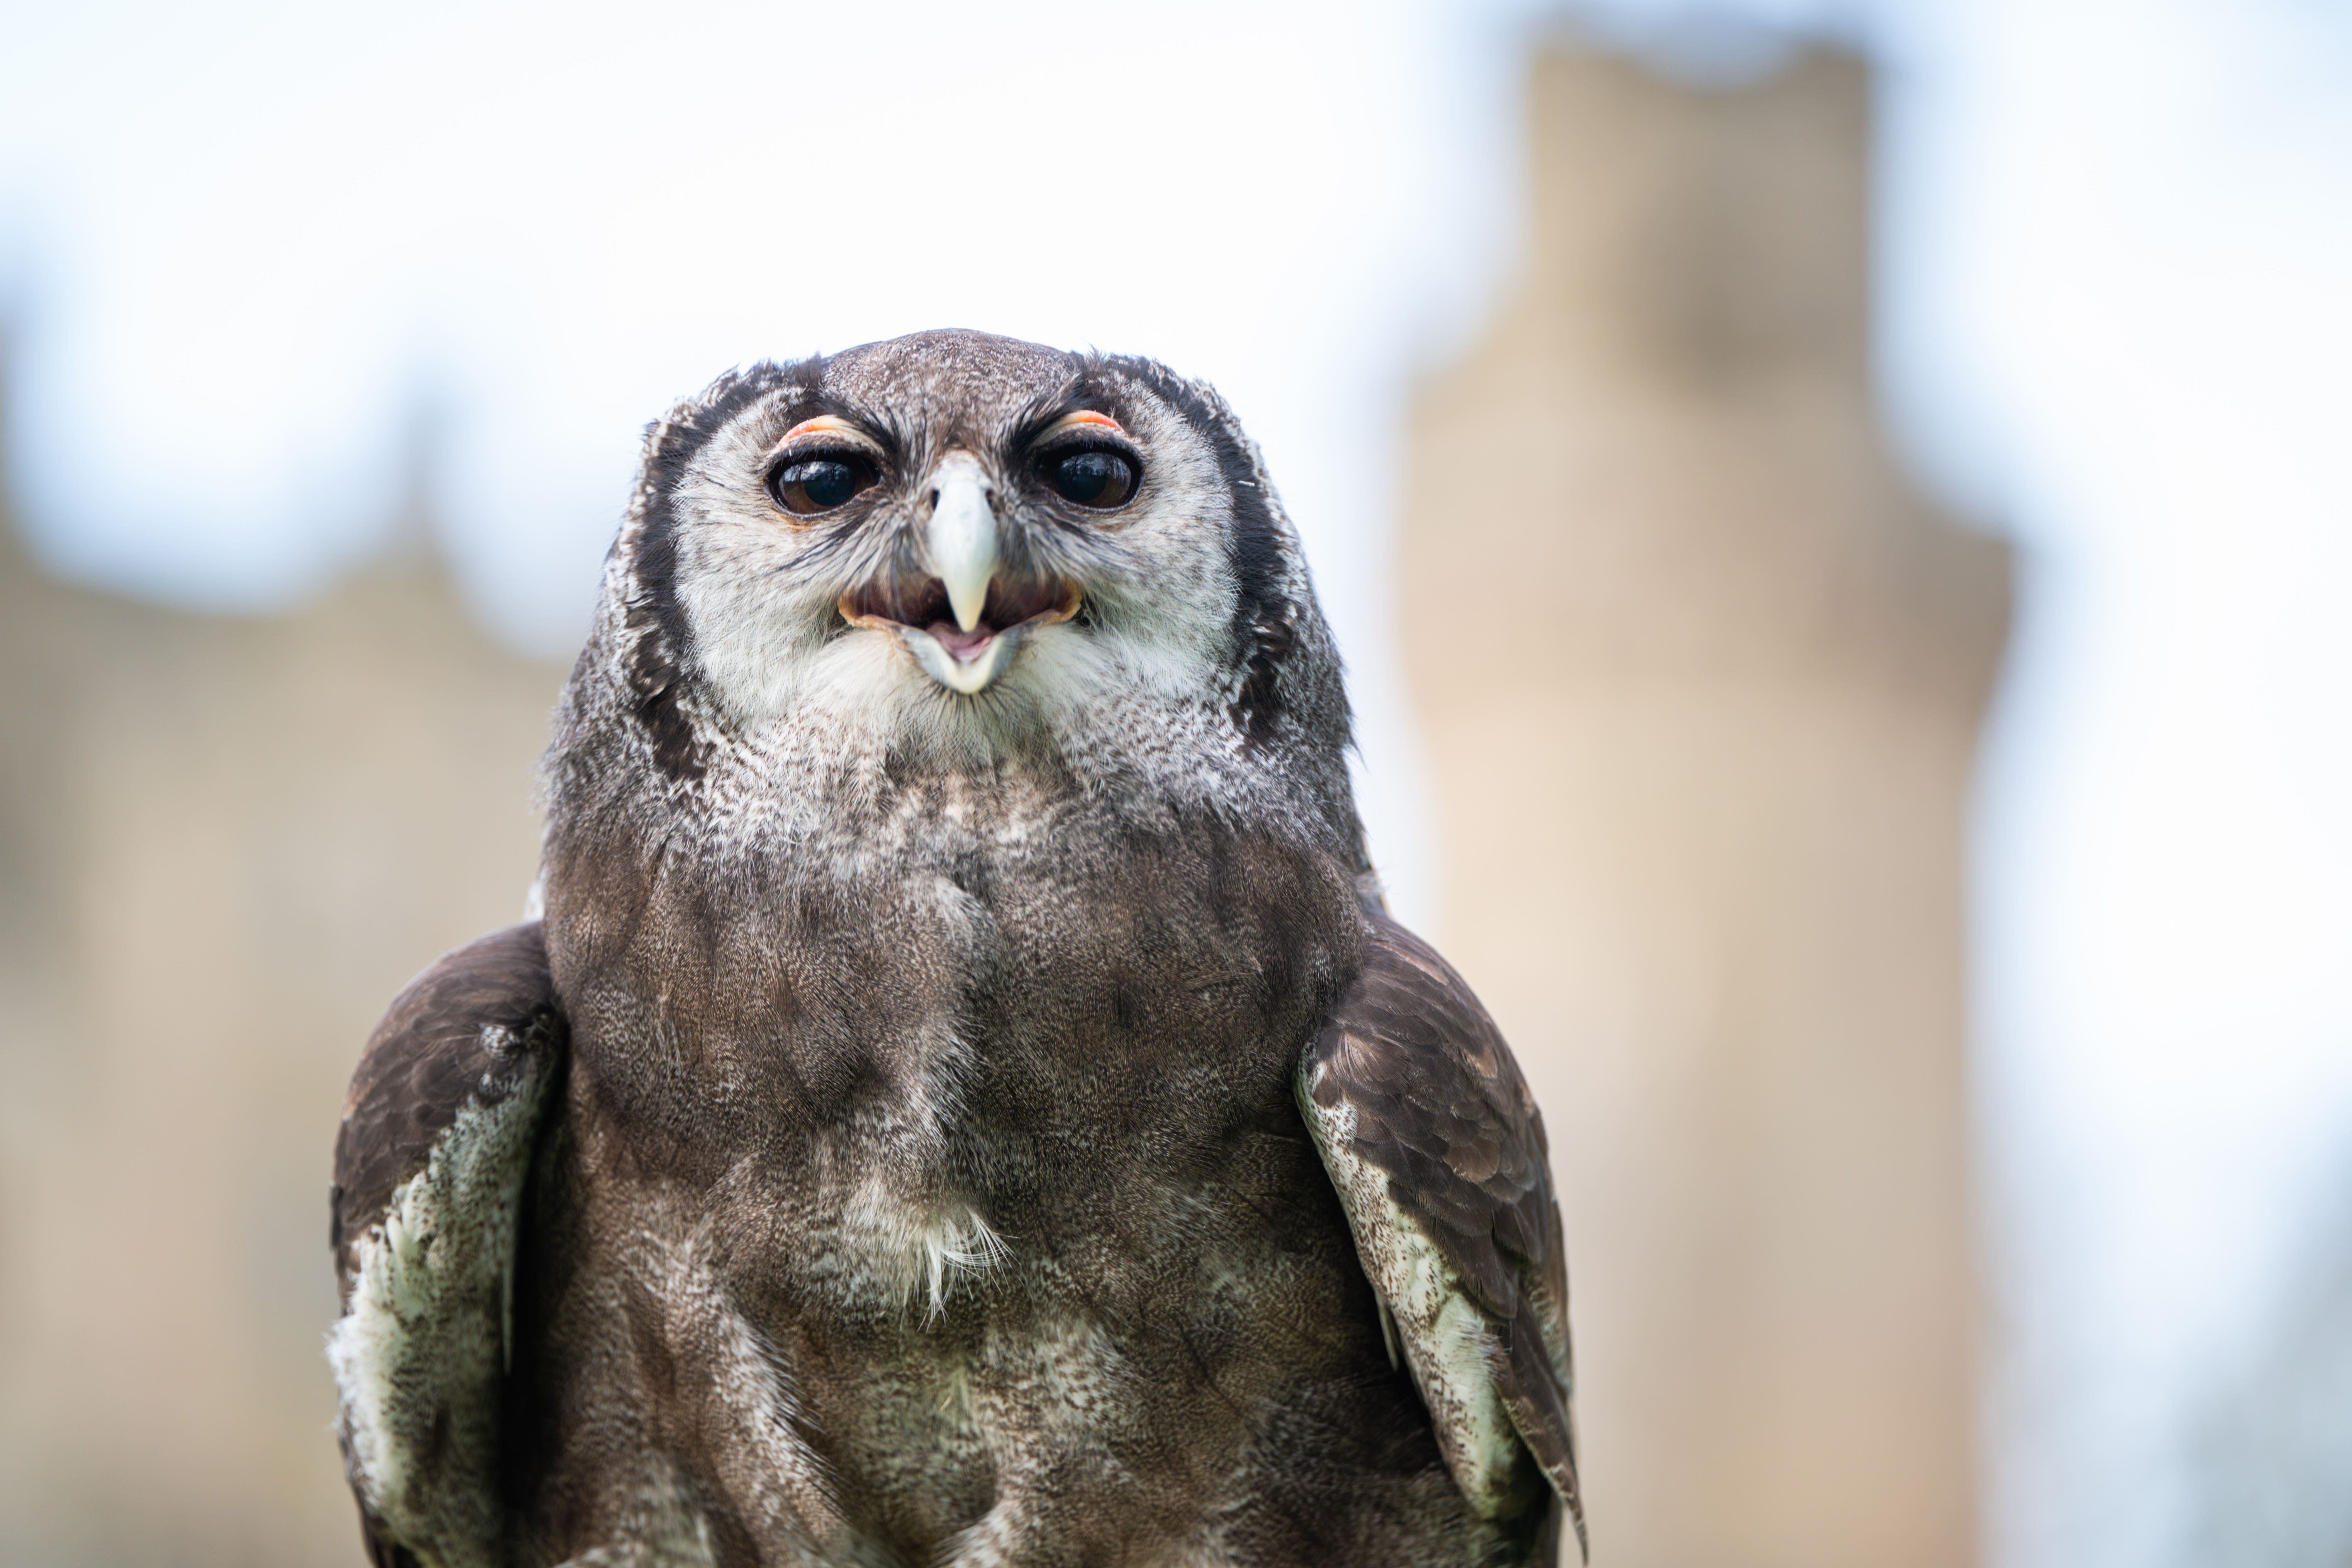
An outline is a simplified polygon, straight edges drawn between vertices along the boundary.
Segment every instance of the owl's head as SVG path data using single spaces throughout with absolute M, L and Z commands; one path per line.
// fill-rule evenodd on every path
M 895 775 L 1048 758 L 1098 788 L 1108 778 L 1191 779 L 1213 793 L 1241 774 L 1343 775 L 1348 719 L 1337 660 L 1296 540 L 1251 443 L 1214 392 L 1148 360 L 1072 353 L 977 332 L 935 331 L 727 375 L 652 427 L 634 501 L 612 555 L 599 624 L 566 701 L 575 724 L 593 708 L 635 733 L 643 761 L 675 780 L 784 760 L 796 769 L 888 764 Z

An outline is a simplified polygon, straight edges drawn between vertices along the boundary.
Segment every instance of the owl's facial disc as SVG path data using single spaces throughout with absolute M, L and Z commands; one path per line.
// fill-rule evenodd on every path
M 992 487 L 979 462 L 968 453 L 955 452 L 943 458 L 933 477 L 922 549 L 929 575 L 883 575 L 843 595 L 839 612 L 853 626 L 895 633 L 927 675 L 950 690 L 971 696 L 986 689 L 1005 669 L 1022 639 L 1034 627 L 1066 621 L 1077 613 L 1079 590 L 1064 581 L 1008 571 L 1004 565 Z

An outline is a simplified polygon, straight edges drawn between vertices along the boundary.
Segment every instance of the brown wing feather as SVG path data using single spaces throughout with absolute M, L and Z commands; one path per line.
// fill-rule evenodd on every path
M 539 921 L 499 931 L 446 954 L 412 981 L 396 997 L 366 1045 L 349 1089 L 337 1138 L 331 1197 L 331 1244 L 345 1303 L 357 1271 L 356 1245 L 384 1215 L 395 1189 L 424 1170 L 431 1150 L 469 1100 L 497 1105 L 524 1084 L 535 1054 L 560 1047 L 562 1025 Z
M 341 1437 L 371 1560 L 383 1568 L 421 1563 L 460 1568 L 505 1561 L 494 1471 L 499 1387 L 505 1364 L 518 1215 L 539 1126 L 559 1073 L 566 1033 L 537 922 L 499 931 L 443 956 L 397 997 L 365 1047 L 347 1100 L 336 1145 L 330 1230 L 344 1310 L 328 1348 L 341 1396 Z
M 1307 1052 L 1301 1094 L 1347 1207 L 1368 1270 L 1392 1311 L 1456 1472 L 1471 1492 L 1475 1459 L 1464 1453 L 1481 1392 L 1442 1385 L 1457 1379 L 1443 1354 L 1434 1317 L 1452 1291 L 1475 1306 L 1484 1337 L 1483 1374 L 1520 1441 L 1544 1472 L 1583 1542 L 1584 1529 L 1577 1482 L 1565 1260 L 1542 1121 L 1521 1072 L 1488 1014 L 1459 975 L 1425 944 L 1375 910 L 1362 969 Z M 1407 1296 L 1425 1304 L 1418 1335 Z M 1429 1286 L 1429 1253 L 1446 1282 Z

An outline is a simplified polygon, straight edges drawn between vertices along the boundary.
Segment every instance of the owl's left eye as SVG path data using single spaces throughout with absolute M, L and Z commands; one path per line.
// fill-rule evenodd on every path
M 813 515 L 836 509 L 876 482 L 877 475 L 872 463 L 852 453 L 826 453 L 794 459 L 776 466 L 768 475 L 767 489 L 780 507 L 795 515 Z
M 1090 509 L 1107 510 L 1124 505 L 1134 490 L 1136 477 L 1134 465 L 1118 453 L 1098 449 L 1086 449 L 1045 460 L 1045 468 L 1049 484 L 1065 499 Z

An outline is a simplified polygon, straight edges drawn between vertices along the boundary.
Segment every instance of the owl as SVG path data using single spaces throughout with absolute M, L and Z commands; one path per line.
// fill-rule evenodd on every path
M 336 1147 L 331 1232 L 343 1309 L 329 1342 L 345 1465 L 373 1562 L 390 1564 L 1224 1565 L 1554 1563 L 1568 1522 L 1581 1546 L 1562 1238 L 1538 1109 L 1496 1026 L 1454 971 L 1385 913 L 1349 790 L 1349 714 L 1332 638 L 1260 455 L 1216 393 L 1155 363 L 942 331 L 730 374 L 652 426 L 586 643 L 560 700 L 543 774 L 547 822 L 531 920 L 445 955 L 395 999 L 358 1065 Z

